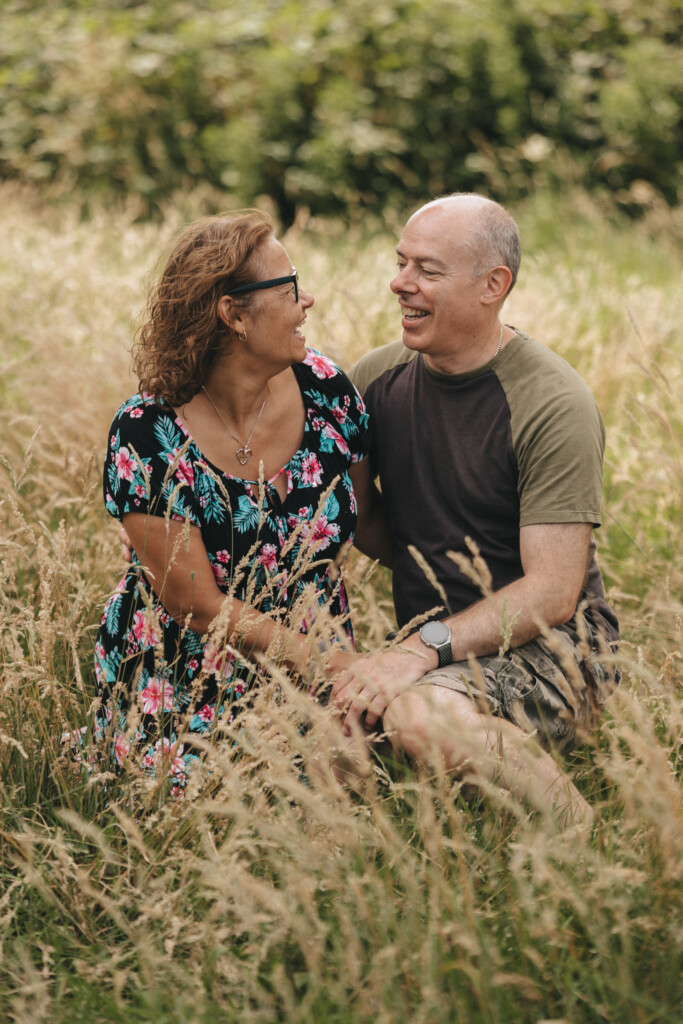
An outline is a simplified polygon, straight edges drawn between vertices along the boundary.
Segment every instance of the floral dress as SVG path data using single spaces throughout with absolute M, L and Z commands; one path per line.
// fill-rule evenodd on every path
M 358 508 L 347 467 L 365 458 L 368 448 L 368 419 L 361 398 L 343 372 L 328 358 L 310 348 L 305 362 L 292 365 L 306 409 L 302 444 L 276 477 L 258 486 L 219 470 L 207 460 L 171 407 L 146 394 L 136 395 L 121 406 L 112 423 L 104 471 L 104 495 L 107 512 L 119 519 L 131 511 L 184 521 L 199 528 L 219 589 L 305 632 L 323 604 L 340 622 L 353 645 L 346 595 L 338 564 L 353 538 Z M 167 762 L 175 788 L 181 787 L 197 751 L 177 737 L 210 733 L 219 717 L 232 718 L 237 700 L 254 684 L 254 672 L 240 659 L 172 618 L 153 590 L 134 551 L 132 564 L 105 606 L 96 643 L 95 672 L 104 707 L 95 722 L 95 741 L 107 740 L 119 765 L 134 747 L 143 751 L 143 765 L 153 773 L 162 758 Z M 273 484 L 282 473 L 286 478 L 286 497 L 281 500 Z

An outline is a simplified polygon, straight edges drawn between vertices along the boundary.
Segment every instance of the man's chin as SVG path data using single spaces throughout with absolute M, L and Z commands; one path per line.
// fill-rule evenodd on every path
M 428 343 L 427 339 L 420 336 L 420 334 L 414 331 L 403 329 L 402 342 L 406 348 L 416 351 L 423 351 L 428 347 Z

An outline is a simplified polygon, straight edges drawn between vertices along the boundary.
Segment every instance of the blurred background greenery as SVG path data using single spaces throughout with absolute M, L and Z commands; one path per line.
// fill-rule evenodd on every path
M 285 227 L 294 221 L 299 211 L 357 221 L 372 215 L 391 223 L 426 197 L 453 190 L 479 190 L 508 203 L 541 188 L 562 190 L 568 179 L 635 215 L 655 204 L 679 205 L 683 159 L 683 80 L 680 51 L 683 11 L 680 0 L 375 0 L 73 0 L 3 0 L 0 42 L 0 177 L 43 186 L 53 195 L 77 193 L 84 208 L 94 199 L 136 198 L 142 217 L 157 211 L 170 196 L 203 185 L 219 207 L 268 200 Z

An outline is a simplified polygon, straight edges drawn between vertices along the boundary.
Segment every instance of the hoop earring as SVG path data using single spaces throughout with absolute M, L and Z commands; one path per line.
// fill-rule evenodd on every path
M 245 331 L 243 331 L 238 333 L 238 337 L 241 342 L 244 343 L 247 341 L 247 336 Z

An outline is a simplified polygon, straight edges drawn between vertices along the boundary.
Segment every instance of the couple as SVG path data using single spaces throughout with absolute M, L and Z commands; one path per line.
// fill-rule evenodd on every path
M 409 219 L 397 247 L 398 269 L 391 285 L 401 308 L 403 339 L 364 356 L 347 377 L 327 357 L 308 349 L 301 329 L 312 303 L 266 217 L 258 211 L 208 219 L 184 232 L 152 291 L 134 362 L 141 391 L 121 407 L 111 427 L 104 481 L 106 507 L 125 527 L 134 549 L 131 566 L 105 609 L 97 641 L 96 672 L 104 701 L 97 728 L 107 733 L 119 762 L 140 748 L 151 770 L 163 758 L 181 789 L 193 757 L 191 736 L 211 732 L 217 719 L 229 720 L 253 680 L 250 652 L 267 652 L 306 677 L 317 650 L 315 615 L 323 607 L 335 618 L 339 640 L 325 654 L 333 704 L 343 711 L 346 732 L 385 730 L 395 748 L 416 759 L 431 759 L 475 782 L 489 780 L 565 823 L 589 824 L 591 809 L 548 752 L 569 750 L 589 734 L 616 680 L 610 657 L 619 636 L 593 555 L 592 527 L 599 525 L 604 428 L 594 400 L 577 374 L 558 356 L 498 318 L 521 262 L 518 227 L 504 208 L 480 195 L 457 194 L 428 202 Z M 374 655 L 356 654 L 340 565 L 350 543 L 391 568 L 398 627 L 412 624 L 405 639 Z

